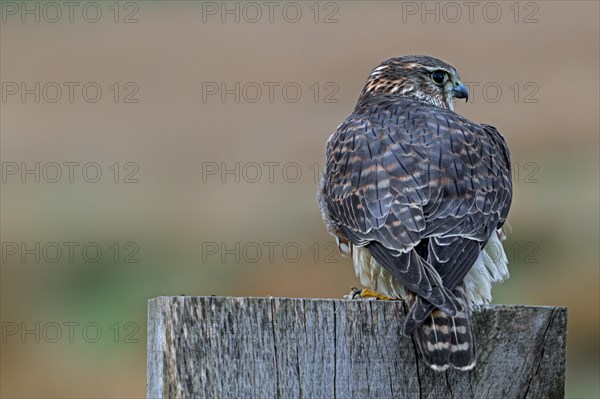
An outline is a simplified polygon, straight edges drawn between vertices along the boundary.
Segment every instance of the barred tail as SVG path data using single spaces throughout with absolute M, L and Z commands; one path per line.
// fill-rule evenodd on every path
M 414 335 L 426 363 L 433 369 L 437 371 L 445 371 L 449 366 L 462 370 L 471 370 L 475 365 L 475 341 L 472 328 L 470 311 L 465 299 L 464 289 L 460 286 L 455 289 L 454 293 L 463 306 L 463 310 L 458 312 L 454 318 L 425 302 L 425 307 L 419 297 L 415 302 L 406 321 L 411 321 L 410 314 L 428 314 L 421 324 L 417 326 Z

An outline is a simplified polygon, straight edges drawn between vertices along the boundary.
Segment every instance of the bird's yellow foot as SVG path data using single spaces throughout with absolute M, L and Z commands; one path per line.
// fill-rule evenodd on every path
M 394 300 L 396 299 L 369 289 L 359 289 L 355 287 L 352 287 L 350 294 L 345 296 L 345 298 L 352 299 L 358 299 L 356 298 L 365 299 L 389 300 Z

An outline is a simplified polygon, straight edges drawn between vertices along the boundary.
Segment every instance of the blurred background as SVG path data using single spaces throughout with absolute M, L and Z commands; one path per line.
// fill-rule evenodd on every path
M 85 3 L 3 2 L 0 30 L 1 130 L 2 185 L 1 190 L 1 397 L 93 397 L 136 398 L 145 396 L 147 300 L 162 295 L 224 295 L 233 296 L 340 297 L 359 284 L 349 259 L 340 257 L 321 220 L 315 200 L 316 180 L 323 165 L 325 142 L 350 112 L 371 69 L 387 57 L 427 53 L 455 66 L 472 93 L 468 103 L 458 102 L 455 110 L 473 120 L 494 125 L 505 135 L 512 151 L 514 192 L 506 250 L 510 260 L 511 279 L 496 287 L 494 303 L 567 306 L 569 311 L 567 398 L 599 398 L 599 2 L 582 1 L 522 2 L 181 2 L 89 2 Z

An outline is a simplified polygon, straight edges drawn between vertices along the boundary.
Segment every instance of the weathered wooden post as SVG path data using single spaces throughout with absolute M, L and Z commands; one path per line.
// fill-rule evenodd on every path
M 436 372 L 423 365 L 412 339 L 400 335 L 405 313 L 401 302 L 383 301 L 272 298 L 186 297 L 158 297 L 148 302 L 148 398 L 462 398 L 563 398 L 564 392 L 567 310 L 561 307 L 487 306 L 475 312 L 474 319 L 477 342 L 477 366 L 470 372 L 454 371 Z

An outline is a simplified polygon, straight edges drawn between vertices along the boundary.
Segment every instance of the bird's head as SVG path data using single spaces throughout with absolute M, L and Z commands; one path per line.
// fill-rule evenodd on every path
M 373 70 L 365 86 L 361 95 L 386 94 L 414 98 L 432 104 L 436 106 L 453 110 L 453 101 L 456 97 L 468 99 L 468 90 L 459 79 L 458 73 L 454 67 L 438 59 L 432 57 L 419 55 L 411 55 L 388 59 Z

